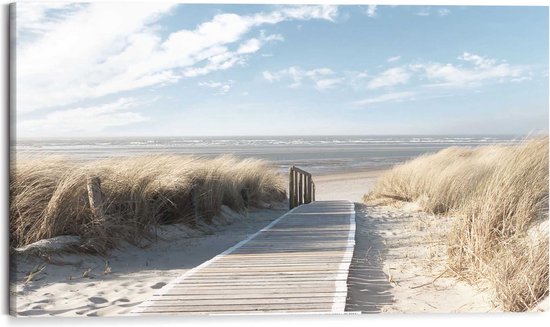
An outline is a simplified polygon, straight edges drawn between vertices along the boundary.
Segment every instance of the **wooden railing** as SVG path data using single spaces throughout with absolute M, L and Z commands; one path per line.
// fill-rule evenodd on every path
M 299 168 L 292 166 L 289 173 L 289 205 L 290 209 L 291 209 L 300 205 L 308 203 L 315 201 L 315 184 L 313 181 L 311 174 Z

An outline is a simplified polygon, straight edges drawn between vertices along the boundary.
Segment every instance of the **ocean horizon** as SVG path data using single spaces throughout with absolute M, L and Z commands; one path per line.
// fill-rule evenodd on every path
M 515 144 L 529 136 L 523 135 L 356 135 L 351 136 L 341 135 L 328 135 L 324 136 L 221 136 L 139 137 L 34 138 L 17 139 L 11 148 L 17 156 L 34 156 L 51 155 L 67 157 L 74 160 L 90 160 L 139 155 L 192 155 L 208 158 L 226 154 L 230 154 L 240 158 L 256 158 L 270 161 L 282 172 L 294 165 L 299 166 L 315 174 L 326 174 L 358 171 L 386 169 L 426 153 L 432 153 L 451 146 L 474 146 L 496 144 Z

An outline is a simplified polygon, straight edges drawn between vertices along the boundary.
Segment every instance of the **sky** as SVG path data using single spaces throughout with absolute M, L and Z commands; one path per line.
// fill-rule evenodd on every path
M 366 135 L 389 134 L 520 134 L 548 132 L 549 89 L 548 60 L 548 7 L 445 6 L 331 5 L 267 5 L 116 3 L 23 3 L 16 5 L 15 53 L 16 69 L 16 137 L 194 136 L 257 135 Z

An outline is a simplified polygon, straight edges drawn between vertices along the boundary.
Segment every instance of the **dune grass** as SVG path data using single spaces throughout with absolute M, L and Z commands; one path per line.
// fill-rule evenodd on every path
M 448 267 L 460 277 L 473 282 L 483 280 L 488 281 L 495 291 L 496 300 L 507 311 L 524 311 L 529 309 L 548 294 L 549 263 L 548 248 L 548 195 L 549 175 L 548 137 L 527 140 L 518 145 L 497 145 L 472 148 L 452 147 L 430 155 L 425 155 L 392 169 L 382 176 L 372 192 L 364 196 L 364 201 L 371 203 L 394 204 L 401 202 L 417 202 L 424 211 L 456 217 L 448 236 Z
M 188 156 L 162 155 L 107 159 L 88 162 L 79 162 L 51 157 L 19 159 L 11 165 L 10 188 L 10 247 L 19 247 L 43 239 L 63 235 L 78 235 L 85 241 L 84 249 L 101 252 L 113 247 L 121 240 L 136 242 L 149 237 L 152 229 L 160 224 L 183 223 L 193 226 L 197 224 L 195 212 L 199 212 L 198 223 L 209 223 L 224 204 L 236 211 L 242 211 L 246 206 L 241 191 L 247 188 L 249 206 L 259 206 L 268 203 L 283 201 L 286 197 L 285 190 L 279 175 L 267 162 L 253 159 L 239 160 L 231 156 L 222 156 L 211 160 Z M 98 176 L 101 181 L 101 189 L 104 197 L 103 214 L 100 218 L 93 214 L 89 204 L 86 182 L 88 176 Z

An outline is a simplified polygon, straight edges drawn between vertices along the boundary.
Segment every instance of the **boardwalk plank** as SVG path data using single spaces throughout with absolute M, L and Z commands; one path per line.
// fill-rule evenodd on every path
M 354 228 L 354 216 L 353 203 L 346 201 L 324 201 L 300 206 L 275 221 L 259 232 L 209 261 L 183 275 L 167 285 L 157 294 L 134 310 L 133 314 L 222 314 L 261 313 L 319 313 L 342 312 L 347 294 L 346 281 L 353 252 Z

